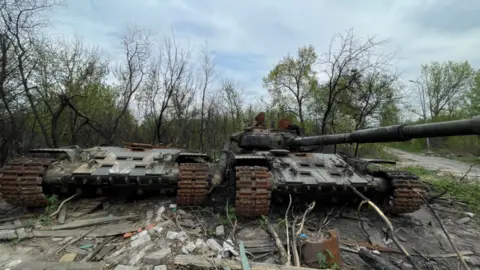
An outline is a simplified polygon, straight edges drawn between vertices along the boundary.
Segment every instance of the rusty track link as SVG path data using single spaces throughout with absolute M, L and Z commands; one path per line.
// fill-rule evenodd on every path
M 33 158 L 19 158 L 11 161 L 4 167 L 0 171 L 0 192 L 5 200 L 12 205 L 30 207 L 42 207 L 47 204 L 47 200 L 43 192 L 42 185 L 42 178 L 49 165 L 55 160 L 53 159 L 31 157 Z
M 202 204 L 206 198 L 209 185 L 209 169 L 208 164 L 198 163 L 181 163 L 179 167 L 179 179 L 177 193 L 177 205 L 188 205 L 190 206 Z
M 271 197 L 271 172 L 269 172 L 268 168 L 260 166 L 240 166 L 236 168 L 236 188 L 235 209 L 237 216 L 242 216 L 255 217 L 264 215 L 268 216 L 270 207 Z
M 393 194 L 393 198 L 391 199 L 387 208 L 388 212 L 395 214 L 399 214 L 410 213 L 420 209 L 424 202 L 421 196 L 425 196 L 426 192 L 425 186 L 419 179 L 415 174 L 409 172 L 403 171 L 390 171 L 386 173 L 387 177 L 391 179 L 392 185 L 394 189 Z M 420 193 L 421 195 L 417 194 Z

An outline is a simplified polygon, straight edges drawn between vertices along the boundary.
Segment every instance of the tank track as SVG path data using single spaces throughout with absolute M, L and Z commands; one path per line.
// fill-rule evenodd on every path
M 16 206 L 33 207 L 43 207 L 47 205 L 47 200 L 43 192 L 42 183 L 43 179 L 42 178 L 48 167 L 55 159 L 32 157 L 33 158 L 19 158 L 11 161 L 4 167 L 0 171 L 0 192 L 5 200 L 9 203 Z
M 424 184 L 419 179 L 419 177 L 412 173 L 405 171 L 385 171 L 385 175 L 391 182 L 392 187 L 393 191 L 392 197 L 388 204 L 387 209 L 388 212 L 394 214 L 402 214 L 414 212 L 420 209 L 424 203 L 424 202 L 421 196 L 425 196 L 426 192 L 426 188 Z M 420 193 L 421 195 L 417 194 Z
M 236 172 L 236 185 L 235 208 L 236 215 L 249 217 L 268 216 L 270 208 L 271 198 L 271 173 L 266 167 L 258 166 L 240 166 L 235 168 Z
M 209 169 L 208 164 L 200 163 L 181 163 L 179 166 L 179 179 L 177 193 L 177 197 L 176 201 L 178 205 L 189 206 L 201 205 L 204 201 L 206 199 L 209 185 Z

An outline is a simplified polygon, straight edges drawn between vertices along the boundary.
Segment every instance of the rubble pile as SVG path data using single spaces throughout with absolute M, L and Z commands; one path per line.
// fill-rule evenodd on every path
M 385 223 L 373 211 L 365 210 L 359 216 L 353 208 L 320 209 L 309 212 L 299 207 L 286 229 L 283 208 L 267 218 L 243 220 L 227 218 L 214 214 L 209 209 L 191 208 L 179 208 L 171 201 L 163 199 L 130 203 L 109 201 L 105 198 L 91 199 L 78 199 L 67 202 L 55 215 L 43 213 L 36 214 L 19 212 L 0 219 L 0 266 L 4 269 L 109 269 L 125 270 L 142 269 L 160 270 L 167 269 L 184 269 L 190 266 L 206 269 L 214 267 L 228 269 L 410 269 L 433 266 L 437 269 L 447 269 L 458 264 L 458 254 L 452 248 L 436 219 L 424 208 L 412 214 L 399 217 L 390 217 L 396 238 L 407 249 L 412 261 L 407 260 L 401 250 L 397 248 Z M 480 240 L 475 216 L 471 213 L 454 210 L 449 206 L 433 204 L 463 259 L 473 269 L 479 269 Z M 302 268 L 292 268 L 297 264 Z

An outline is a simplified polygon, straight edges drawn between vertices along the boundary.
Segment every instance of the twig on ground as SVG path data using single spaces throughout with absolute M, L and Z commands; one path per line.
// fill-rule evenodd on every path
M 289 261 L 288 257 L 287 259 L 287 254 L 279 237 L 272 225 L 269 223 L 267 223 L 267 229 L 270 234 L 271 234 L 275 241 L 275 243 L 279 252 L 280 256 L 280 264 L 286 264 L 287 260 Z
M 294 260 L 294 265 L 297 267 L 301 266 L 300 265 L 300 260 L 297 245 L 296 243 L 297 235 L 295 232 L 296 223 L 298 219 L 296 216 L 292 224 L 292 248 Z
M 407 258 L 414 268 L 419 270 L 420 268 L 417 266 L 408 252 L 399 241 L 396 236 L 395 231 L 391 222 L 390 221 L 380 209 L 371 201 L 350 184 L 348 184 L 348 187 L 357 195 L 363 199 L 358 208 L 358 212 L 360 212 L 361 207 L 366 203 L 372 207 L 384 221 L 386 223 L 388 231 L 390 232 L 390 236 L 393 241 L 396 245 L 403 253 Z
M 285 216 L 286 235 L 287 241 L 287 245 L 286 258 L 285 265 L 290 265 L 291 263 L 290 256 L 291 258 L 290 251 L 290 246 L 289 233 L 288 228 L 289 230 L 288 216 L 289 210 L 291 206 L 292 202 L 292 197 L 290 193 L 289 195 L 289 204 L 286 211 Z
M 431 206 L 429 203 L 419 192 L 415 191 L 420 196 L 439 223 L 448 240 L 458 257 L 460 261 L 467 270 L 469 270 L 470 269 L 467 264 L 463 257 L 458 250 L 456 246 L 453 242 L 450 235 L 446 229 L 443 223 L 440 218 L 436 212 Z
M 230 237 L 231 237 L 234 242 L 235 240 L 235 232 L 237 225 L 237 220 L 235 220 L 235 223 L 232 223 L 232 221 L 229 215 L 228 208 L 228 201 L 227 199 L 226 207 L 225 211 L 226 211 L 227 218 L 229 222 L 232 227 L 232 232 L 231 230 Z
M 59 206 L 55 212 L 50 215 L 50 217 L 53 217 L 58 214 L 65 203 L 71 200 L 80 194 L 75 194 L 70 197 L 64 200 Z
M 307 214 L 312 211 L 315 206 L 315 201 L 313 201 L 306 210 L 303 215 L 300 225 L 299 229 L 297 231 L 294 236 L 296 237 L 296 236 L 300 235 L 302 231 L 304 226 L 305 220 Z

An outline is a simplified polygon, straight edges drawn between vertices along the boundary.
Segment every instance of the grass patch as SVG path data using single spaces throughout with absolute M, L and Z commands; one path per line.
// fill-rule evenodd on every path
M 405 167 L 404 169 L 413 173 L 420 177 L 422 181 L 424 181 L 432 185 L 434 189 L 434 191 L 440 193 L 445 191 L 447 192 L 444 197 L 466 204 L 468 208 L 468 211 L 474 212 L 476 215 L 480 214 L 480 182 L 476 181 L 471 181 L 464 179 L 459 183 L 460 178 L 449 175 L 439 175 L 438 171 L 430 170 L 416 166 L 412 166 L 410 167 Z
M 465 157 L 459 156 L 461 157 L 450 156 L 445 157 L 447 158 L 459 161 L 470 164 L 480 164 L 480 158 L 476 157 Z

